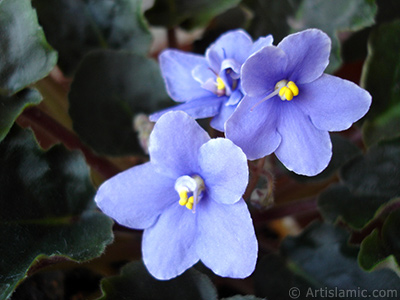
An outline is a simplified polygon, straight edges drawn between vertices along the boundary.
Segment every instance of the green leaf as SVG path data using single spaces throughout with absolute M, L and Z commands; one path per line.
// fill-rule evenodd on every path
M 141 0 L 114 0 L 116 1 L 102 0 L 76 1 L 75 0 L 33 0 L 33 5 L 37 9 L 39 20 L 44 29 L 48 40 L 59 53 L 59 65 L 65 73 L 70 74 L 74 72 L 78 64 L 89 51 L 101 48 L 107 48 L 119 50 L 124 49 L 143 54 L 146 54 L 149 50 L 151 39 L 151 35 L 141 10 Z
M 307 290 L 312 287 L 311 283 L 291 270 L 285 259 L 281 256 L 276 254 L 270 254 L 263 257 L 257 265 L 254 275 L 254 282 L 256 295 L 260 297 L 264 297 L 269 300 L 289 300 L 294 299 L 289 295 L 295 296 L 298 291 L 300 296 L 296 299 L 306 299 Z
M 350 31 L 356 31 L 368 26 L 374 24 L 374 19 L 377 9 L 374 1 L 368 0 L 337 0 L 333 1 L 319 0 L 303 0 L 294 20 L 291 24 L 293 30 L 298 31 L 310 28 L 319 28 L 328 34 L 332 40 L 332 50 L 330 58 L 330 64 L 325 72 L 331 73 L 339 67 L 341 63 L 340 52 L 340 44 L 336 33 L 342 30 Z
M 42 100 L 42 96 L 40 94 L 37 90 L 30 89 L 26 89 L 14 95 L 9 97 L 0 95 L 0 108 L 1 106 L 0 115 L 0 142 L 3 140 L 11 128 L 14 122 L 17 118 L 27 106 L 37 104 Z
M 394 257 L 397 264 L 397 268 L 399 268 L 400 262 L 400 210 L 396 210 L 390 214 L 385 221 L 381 229 L 376 229 L 368 236 L 363 240 L 358 258 L 360 265 L 366 270 L 370 271 L 376 268 L 378 264 L 389 259 L 390 257 Z
M 156 0 L 154 6 L 144 14 L 152 25 L 159 26 L 164 26 L 170 28 L 181 25 L 187 29 L 191 29 L 207 25 L 212 18 L 239 4 L 241 0 Z
M 319 196 L 318 203 L 319 208 L 324 218 L 331 222 L 335 222 L 340 219 L 355 229 L 361 229 L 366 226 L 366 224 L 372 220 L 379 208 L 388 203 L 390 199 L 389 197 L 371 196 L 359 196 L 352 194 L 346 186 L 342 185 L 335 185 L 327 189 Z
M 217 293 L 215 288 L 207 276 L 192 268 L 187 271 L 178 277 L 167 281 L 160 281 L 151 276 L 146 269 L 142 262 L 133 262 L 124 266 L 120 275 L 104 279 L 101 284 L 103 295 L 99 300 L 141 299 L 152 300 L 167 299 L 176 300 L 186 299 L 197 300 L 210 300 L 217 299 Z
M 77 152 L 69 152 L 61 146 L 55 146 L 47 152 L 40 150 L 30 131 L 14 127 L 0 145 L 0 191 L 0 201 L 2 209 L 0 211 L 0 271 L 0 298 L 4 299 L 10 295 L 18 283 L 26 277 L 28 269 L 36 264 L 39 259 L 47 257 L 64 257 L 77 261 L 85 261 L 98 256 L 104 251 L 105 246 L 112 241 L 112 221 L 101 213 L 94 211 L 94 205 L 93 201 L 94 191 L 89 178 L 89 171 L 81 154 Z
M 149 114 L 165 106 L 168 98 L 158 64 L 153 60 L 134 53 L 122 52 L 107 50 L 99 50 L 88 54 L 78 69 L 69 95 L 70 113 L 74 128 L 82 140 L 99 153 L 111 155 L 122 155 L 142 152 L 133 124 L 134 117 L 139 113 Z
M 386 197 L 393 198 L 400 195 L 400 139 L 396 139 L 396 140 L 385 142 L 371 147 L 368 151 L 365 156 L 358 156 L 345 165 L 341 170 L 341 177 L 346 185 L 354 193 L 359 196 L 363 195 L 370 196 Z
M 399 130 L 392 130 L 400 127 L 400 55 L 399 51 L 400 47 L 400 41 L 398 37 L 400 34 L 400 20 L 389 23 L 383 24 L 373 30 L 369 42 L 369 53 L 363 69 L 362 84 L 371 94 L 373 99 L 371 108 L 368 114 L 369 118 L 363 127 L 363 134 L 364 140 L 367 145 L 371 145 L 381 140 L 400 136 Z
M 278 1 L 272 0 L 265 0 L 261 1 L 257 0 L 244 0 L 243 3 L 252 13 L 253 17 L 251 21 L 250 25 L 247 29 L 254 39 L 271 34 L 274 36 L 275 45 L 291 32 L 290 31 L 289 20 L 293 18 L 302 0 L 282 0 Z
M 367 295 L 372 295 L 374 290 L 392 290 L 399 293 L 400 279 L 392 270 L 377 270 L 372 273 L 365 272 L 357 265 L 357 256 L 358 248 L 349 246 L 347 242 L 349 235 L 345 230 L 323 223 L 315 222 L 296 237 L 288 237 L 282 242 L 281 251 L 286 261 L 278 256 L 270 256 L 260 261 L 255 274 L 255 282 L 256 296 L 265 297 L 269 300 L 294 299 L 327 298 L 328 293 L 332 293 L 329 298 L 338 299 L 365 299 L 359 294 L 348 294 L 352 292 L 363 291 Z M 339 295 L 340 290 L 348 295 Z M 393 299 L 383 297 L 381 299 Z
M 57 54 L 47 43 L 41 27 L 39 26 L 36 13 L 32 8 L 30 0 L 4 0 L 0 2 L 0 35 L 1 39 L 0 48 L 0 94 L 5 95 L 11 95 L 44 77 L 52 70 L 57 60 Z

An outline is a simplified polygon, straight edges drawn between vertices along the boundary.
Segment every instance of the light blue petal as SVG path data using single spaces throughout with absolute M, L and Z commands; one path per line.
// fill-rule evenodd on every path
M 334 76 L 324 74 L 319 78 L 311 83 L 301 86 L 301 90 L 299 95 L 296 99 L 304 112 L 310 115 L 312 122 L 318 129 L 332 131 L 339 131 L 347 129 L 355 122 L 365 115 L 371 104 L 371 95 L 365 90 L 351 82 Z
M 277 124 L 280 112 L 280 107 L 279 105 L 281 101 L 279 97 L 272 98 L 254 107 L 262 98 L 253 98 L 245 96 L 240 103 L 233 114 L 226 123 L 225 128 L 225 134 L 227 138 L 231 140 L 242 149 L 247 156 L 249 160 L 254 160 L 270 154 L 277 148 L 281 141 L 281 137 L 277 131 Z
M 247 158 L 243 151 L 230 140 L 221 138 L 213 139 L 201 146 L 199 154 L 200 175 L 203 179 L 206 187 L 207 197 L 219 203 L 231 204 L 239 201 L 244 193 L 247 186 L 249 173 L 248 172 Z
M 213 128 L 219 131 L 224 132 L 224 127 L 226 122 L 231 116 L 235 110 L 237 106 L 238 105 L 230 105 L 228 106 L 224 104 L 222 104 L 220 110 L 219 114 L 218 114 L 211 120 L 210 125 Z
M 244 278 L 250 275 L 254 270 L 257 258 L 258 248 L 257 242 L 251 218 L 245 202 L 242 198 L 241 200 L 232 205 L 227 205 L 219 204 L 213 201 L 206 201 L 198 203 L 201 210 L 198 217 L 199 234 L 199 239 L 197 245 L 197 251 L 202 262 L 215 273 L 220 276 L 235 278 Z
M 256 52 L 260 50 L 264 47 L 268 46 L 272 46 L 273 40 L 273 36 L 271 35 L 269 35 L 265 37 L 261 37 L 256 41 L 255 41 L 252 47 L 250 52 L 251 54 Z
M 212 117 L 219 114 L 220 108 L 223 104 L 224 100 L 226 100 L 226 97 L 211 96 L 213 97 L 203 98 L 199 99 L 190 101 L 176 106 L 168 108 L 159 112 L 150 115 L 150 121 L 155 122 L 163 115 L 168 112 L 173 111 L 184 111 L 190 116 L 195 119 L 199 119 Z
M 98 190 L 95 199 L 98 206 L 104 213 L 114 219 L 121 225 L 136 229 L 142 229 L 150 227 L 155 221 L 164 209 L 174 202 L 180 199 L 174 188 L 175 181 L 155 171 L 151 163 L 146 163 L 127 170 L 109 179 L 102 184 Z
M 201 64 L 202 65 L 197 65 L 192 71 L 191 73 L 193 78 L 201 85 L 211 79 L 215 82 L 216 82 L 217 73 L 214 73 L 207 65 Z
M 293 81 L 297 84 L 301 84 L 311 82 L 320 77 L 328 65 L 331 47 L 331 40 L 325 33 L 317 29 L 310 29 L 298 33 L 292 34 L 283 39 L 279 44 L 278 47 L 284 51 L 288 57 L 288 64 L 287 68 L 289 77 L 285 79 Z
M 309 176 L 314 176 L 321 172 L 327 167 L 332 155 L 332 147 L 330 137 L 327 131 L 317 129 L 311 121 L 309 117 L 304 113 L 296 102 L 296 98 L 289 102 L 281 102 L 286 107 L 281 109 L 281 114 L 278 129 L 279 134 L 282 136 L 282 140 L 275 153 L 278 158 L 288 169 L 293 171 L 298 174 Z
M 267 46 L 249 57 L 242 67 L 242 82 L 241 80 L 242 87 L 246 94 L 252 97 L 261 96 L 266 96 L 274 90 L 277 83 L 287 77 L 286 68 L 288 61 L 286 54 L 279 48 L 272 46 Z
M 143 260 L 149 272 L 156 278 L 160 280 L 168 280 L 181 274 L 200 260 L 196 250 L 196 241 L 198 237 L 197 217 L 197 213 L 195 214 L 185 207 L 179 205 L 177 201 L 176 203 L 163 212 L 154 226 L 149 228 L 144 231 L 142 243 L 142 248 Z
M 201 65 L 207 68 L 208 66 L 204 57 L 199 55 L 187 53 L 177 50 L 164 50 L 159 57 L 160 67 L 166 84 L 166 88 L 168 93 L 172 99 L 178 102 L 184 102 L 208 96 L 210 96 L 210 92 L 202 88 L 200 83 L 193 78 L 192 74 L 192 70 Z
M 229 98 L 229 99 L 225 104 L 225 106 L 237 105 L 239 102 L 243 97 L 243 95 L 239 88 L 237 88 L 231 95 Z
M 210 67 L 217 73 L 221 70 L 221 66 L 222 62 L 226 59 L 233 59 L 239 63 L 239 64 L 243 64 L 249 55 L 252 44 L 252 39 L 245 31 L 241 30 L 233 30 L 235 31 L 230 31 L 222 35 L 207 49 L 206 54 L 206 58 Z
M 150 136 L 149 147 L 150 158 L 156 169 L 176 179 L 181 176 L 186 175 L 191 175 L 198 170 L 198 160 L 199 148 L 210 139 L 209 135 L 198 125 L 196 121 L 187 114 L 181 111 L 173 111 L 167 113 L 160 118 L 156 124 Z

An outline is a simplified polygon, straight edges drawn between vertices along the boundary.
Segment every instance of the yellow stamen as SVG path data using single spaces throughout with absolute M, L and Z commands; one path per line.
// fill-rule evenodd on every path
M 221 90 L 221 91 L 225 89 L 225 84 L 222 79 L 218 76 L 216 80 L 217 82 L 217 90 Z
M 189 196 L 188 202 L 190 203 L 194 203 L 194 198 L 192 195 L 190 198 Z
M 285 96 L 286 100 L 291 101 L 293 98 L 293 92 L 290 90 L 292 89 L 286 88 L 285 92 Z
M 190 210 L 194 209 L 193 208 L 193 203 L 189 202 L 186 203 L 186 208 L 188 208 Z
M 186 205 L 187 201 L 188 203 L 188 198 L 187 191 L 185 190 L 183 190 L 179 192 L 180 200 L 179 199 L 179 204 L 182 206 Z
M 292 81 L 287 82 L 286 80 L 283 80 L 279 82 L 278 81 L 277 88 L 279 88 L 279 95 L 282 100 L 284 100 L 291 101 L 295 95 L 296 96 L 299 95 L 299 90 L 296 84 Z
M 293 95 L 293 96 L 297 96 L 299 94 L 299 90 L 297 86 L 293 81 L 289 81 L 287 85 L 288 88 L 292 91 Z

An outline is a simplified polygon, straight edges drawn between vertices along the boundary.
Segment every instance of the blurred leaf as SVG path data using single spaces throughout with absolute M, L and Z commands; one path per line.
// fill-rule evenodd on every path
M 355 194 L 359 196 L 364 195 L 368 196 L 387 197 L 393 198 L 400 195 L 400 139 L 396 139 L 396 140 L 385 142 L 371 147 L 365 155 L 356 157 L 345 165 L 341 170 L 341 177 L 346 185 Z
M 175 300 L 187 299 L 196 300 L 210 300 L 217 299 L 217 293 L 215 288 L 207 276 L 192 268 L 176 278 L 166 281 L 161 281 L 156 279 L 149 274 L 142 262 L 133 262 L 124 266 L 120 275 L 104 279 L 101 284 L 103 295 L 99 300 L 141 299 L 152 300 L 166 299 Z
M 341 63 L 340 52 L 340 43 L 336 33 L 342 30 L 351 31 L 356 31 L 368 26 L 374 24 L 374 19 L 377 9 L 374 1 L 368 0 L 355 0 L 351 1 L 345 0 L 328 1 L 322 0 L 303 0 L 294 20 L 290 23 L 293 31 L 298 31 L 310 28 L 319 28 L 328 34 L 332 41 L 332 50 L 330 58 L 330 64 L 325 72 L 331 73 L 339 67 Z
M 333 293 L 329 298 L 338 299 L 365 299 L 360 295 L 340 296 L 338 291 L 365 291 L 370 296 L 374 290 L 394 290 L 399 293 L 400 279 L 392 270 L 378 270 L 372 273 L 365 272 L 357 265 L 357 256 L 358 248 L 347 246 L 349 234 L 343 230 L 327 224 L 316 222 L 307 228 L 300 236 L 285 238 L 280 249 L 287 260 L 286 265 L 278 260 L 269 259 L 261 262 L 258 267 L 264 275 L 268 273 L 266 278 L 256 276 L 256 296 L 265 296 L 270 300 L 293 299 L 288 293 L 293 293 L 293 289 L 298 288 L 299 296 L 295 299 L 325 298 L 322 293 L 326 293 L 327 297 L 336 290 L 336 298 Z M 382 297 L 378 299 L 392 299 L 389 297 Z
M 293 172 L 290 172 L 291 176 L 300 182 L 304 182 L 321 181 L 331 178 L 338 170 L 341 167 L 348 161 L 356 156 L 361 154 L 361 150 L 353 143 L 348 139 L 338 134 L 331 133 L 332 149 L 332 157 L 326 169 L 325 169 L 319 174 L 315 176 L 311 177 L 306 176 L 298 175 Z
M 329 188 L 319 196 L 318 203 L 319 208 L 324 218 L 332 223 L 336 222 L 339 218 L 352 227 L 356 229 L 361 229 L 370 221 L 374 218 L 378 209 L 388 202 L 389 202 L 390 198 L 377 196 L 359 196 L 352 194 L 346 186 L 342 185 L 336 185 Z
M 38 91 L 33 89 L 26 89 L 10 97 L 6 96 L 0 96 L 0 108 L 1 106 L 0 115 L 0 142 L 3 140 L 11 128 L 14 122 L 17 118 L 27 106 L 37 104 L 42 100 L 42 97 Z
M 278 1 L 270 0 L 265 0 L 261 1 L 257 0 L 244 0 L 243 4 L 250 9 L 253 15 L 250 25 L 247 29 L 250 34 L 256 39 L 261 36 L 272 34 L 276 45 L 281 40 L 290 33 L 290 29 L 289 22 L 291 18 L 293 18 L 302 0 L 282 0 Z
M 367 145 L 371 145 L 383 139 L 387 139 L 400 136 L 400 130 L 392 130 L 395 128 L 400 128 L 400 38 L 400 19 L 391 23 L 383 24 L 373 30 L 369 42 L 369 53 L 366 61 L 364 65 L 362 80 L 362 84 L 371 94 L 373 99 L 371 108 L 368 114 L 369 118 L 363 127 L 363 137 Z
M 389 215 L 385 221 L 381 230 L 376 228 L 370 235 L 365 238 L 361 244 L 361 247 L 359 255 L 359 261 L 361 266 L 365 269 L 369 271 L 375 268 L 378 264 L 392 256 L 396 259 L 398 267 L 400 263 L 400 210 L 396 210 Z
M 139 113 L 151 113 L 165 106 L 168 98 L 160 72 L 158 64 L 153 60 L 134 53 L 122 52 L 107 50 L 100 50 L 89 53 L 80 66 L 73 81 L 69 97 L 70 102 L 70 114 L 73 121 L 74 130 L 78 133 L 81 139 L 99 153 L 111 155 L 122 155 L 142 152 L 133 124 L 133 117 Z
M 214 18 L 210 24 L 206 27 L 201 39 L 194 41 L 193 46 L 192 52 L 201 54 L 203 55 L 208 47 L 223 34 L 230 30 L 241 28 L 245 28 L 250 18 L 248 11 L 246 11 L 242 5 L 230 9 L 219 15 Z
M 378 8 L 378 12 L 376 18 L 377 23 L 388 22 L 400 17 L 400 2 L 397 0 L 376 0 L 376 1 Z
M 152 25 L 172 28 L 176 26 L 182 26 L 187 29 L 191 29 L 207 25 L 210 20 L 214 17 L 235 6 L 240 3 L 241 0 L 156 0 L 154 6 L 144 14 Z
M 0 35 L 1 39 L 0 46 L 0 94 L 5 95 L 11 95 L 44 77 L 52 70 L 57 60 L 57 54 L 46 41 L 42 28 L 38 24 L 36 12 L 32 8 L 30 0 L 2 0 L 0 3 Z
M 101 48 L 120 49 L 124 49 L 143 54 L 146 54 L 149 50 L 151 39 L 151 35 L 141 10 L 141 0 L 117 0 L 113 1 L 105 0 L 89 0 L 85 1 L 67 0 L 33 0 L 32 3 L 38 12 L 39 20 L 44 29 L 47 37 L 52 46 L 59 51 L 59 65 L 65 73 L 70 74 L 74 72 L 78 64 L 89 51 Z
M 77 261 L 84 261 L 99 256 L 104 250 L 105 246 L 112 241 L 112 222 L 109 218 L 94 210 L 94 204 L 92 200 L 94 193 L 88 174 L 88 169 L 82 156 L 77 152 L 69 152 L 61 146 L 55 146 L 47 152 L 41 151 L 29 130 L 20 130 L 14 127 L 0 145 L 0 187 L 1 191 L 0 198 L 1 207 L 0 214 L 0 271 L 0 300 L 8 297 L 20 281 L 27 276 L 27 272 L 30 267 L 40 263 L 39 259 L 48 257 L 55 260 L 60 256 Z
M 263 257 L 257 265 L 254 275 L 254 282 L 256 295 L 259 296 L 264 297 L 269 300 L 290 300 L 297 297 L 290 297 L 289 291 L 294 288 L 296 294 L 298 288 L 299 294 L 298 300 L 306 299 L 307 290 L 312 287 L 312 284 L 291 270 L 285 259 L 281 256 L 274 254 L 270 254 Z

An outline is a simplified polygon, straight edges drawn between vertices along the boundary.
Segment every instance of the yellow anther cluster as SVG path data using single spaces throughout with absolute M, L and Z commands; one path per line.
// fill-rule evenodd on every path
M 221 91 L 225 89 L 225 84 L 223 80 L 218 76 L 216 80 L 217 84 L 217 90 L 220 90 Z
M 279 95 L 283 101 L 284 100 L 290 101 L 294 98 L 293 97 L 298 95 L 299 94 L 299 90 L 297 86 L 293 81 L 289 81 L 285 86 L 281 87 L 279 91 Z
M 181 206 L 187 206 L 185 207 L 191 210 L 193 209 L 194 197 L 192 196 L 188 198 L 188 192 L 185 190 L 183 190 L 179 192 L 179 194 L 180 198 L 179 203 Z

